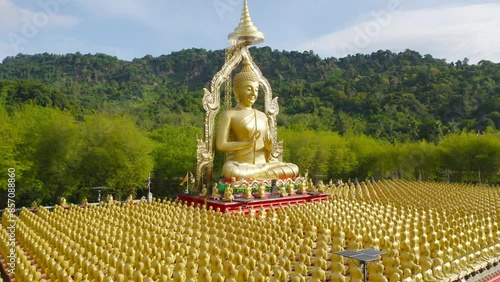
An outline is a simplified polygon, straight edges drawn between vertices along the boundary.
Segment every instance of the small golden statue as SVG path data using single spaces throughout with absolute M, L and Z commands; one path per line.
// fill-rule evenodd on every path
M 133 203 L 133 196 L 130 194 L 127 198 L 126 202 L 130 204 Z
M 250 185 L 246 185 L 244 194 L 244 198 L 247 199 L 254 199 L 253 195 L 252 194 L 252 187 L 251 189 Z
M 65 198 L 66 197 L 61 197 L 60 200 L 60 205 L 65 208 L 68 207 L 69 207 L 69 206 Z
M 200 192 L 199 196 L 204 197 L 207 195 L 207 189 L 205 184 L 202 185 L 201 194 Z
M 85 196 L 82 200 L 82 207 L 87 207 L 89 205 L 88 200 Z
M 39 206 L 38 202 L 37 201 L 33 201 L 31 205 L 31 210 L 36 211 L 38 210 Z
M 316 188 L 313 183 L 312 179 L 309 179 L 307 190 L 310 192 L 315 192 L 316 190 Z
M 307 186 L 307 182 L 306 180 L 304 181 L 300 184 L 299 191 L 298 189 L 297 194 L 307 194 L 308 190 L 307 192 L 308 184 Z
M 287 191 L 288 195 L 291 196 L 296 194 L 295 191 L 295 186 L 292 184 L 290 184 L 286 187 L 288 188 Z
M 258 192 L 256 196 L 257 198 L 261 199 L 265 199 L 267 198 L 266 191 L 266 185 L 265 187 L 264 183 L 261 183 L 259 187 Z
M 317 191 L 322 193 L 325 192 L 325 186 L 322 180 L 319 180 L 317 188 Z
M 259 213 L 258 217 L 260 218 L 258 219 L 264 220 L 267 216 L 266 210 L 265 209 L 263 205 L 260 205 Z
M 229 184 L 227 188 L 226 188 L 224 192 L 224 196 L 223 201 L 226 202 L 232 202 L 234 200 L 232 184 Z
M 282 186 L 280 189 L 280 197 L 284 197 L 288 196 L 288 194 L 286 190 L 285 186 Z
M 254 206 L 250 206 L 248 215 L 249 217 L 250 218 L 255 219 L 256 217 L 256 212 L 254 208 L 252 207 Z
M 113 196 L 110 194 L 108 194 L 107 199 L 108 204 L 112 205 L 113 204 L 114 204 Z
M 218 184 L 216 183 L 215 182 L 212 190 L 211 198 L 218 198 L 220 197 L 218 189 Z
M 237 212 L 239 216 L 245 216 L 245 213 L 243 211 L 241 205 L 238 209 L 238 212 Z
M 196 180 L 192 175 L 191 173 L 191 176 L 190 181 L 191 187 L 195 187 Z

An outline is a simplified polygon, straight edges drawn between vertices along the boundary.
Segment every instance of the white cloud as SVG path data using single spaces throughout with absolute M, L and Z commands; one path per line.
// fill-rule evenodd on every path
M 61 4 L 57 1 L 53 1 L 51 5 L 47 5 L 48 1 L 44 2 L 40 1 L 36 11 L 19 7 L 18 7 L 10 0 L 0 0 L 0 31 L 11 32 L 22 32 L 28 26 L 34 26 L 39 29 L 49 27 L 70 27 L 75 25 L 78 23 L 78 19 L 72 16 L 60 15 L 59 12 Z
M 344 29 L 336 31 L 299 45 L 296 49 L 305 50 L 313 50 L 323 56 L 343 57 L 348 54 L 363 53 L 370 53 L 380 49 L 385 50 L 400 51 L 411 49 L 424 54 L 429 54 L 437 58 L 444 58 L 451 62 L 468 57 L 472 64 L 484 59 L 500 63 L 500 4 L 492 3 L 459 6 L 446 6 L 430 9 L 425 9 L 410 11 L 380 11 L 365 15 L 358 23 Z
M 12 50 L 8 44 L 0 42 L 0 62 L 5 58 L 8 56 L 11 56 L 16 54 L 13 54 Z
M 54 51 L 59 54 L 63 54 L 74 53 L 79 52 L 83 54 L 91 53 L 92 54 L 99 53 L 103 53 L 111 56 L 115 56 L 121 59 L 129 59 L 133 58 L 134 50 L 131 48 L 123 48 L 114 46 L 104 45 L 93 42 L 86 42 L 82 40 L 75 37 L 59 37 L 53 41 L 61 42 Z
M 144 4 L 140 2 L 132 0 L 109 0 L 105 1 L 97 0 L 80 0 L 79 4 L 83 6 L 89 10 L 103 16 L 115 17 L 120 18 L 125 18 L 146 19 L 148 14 L 148 10 L 146 9 Z
M 20 52 L 25 53 L 31 43 L 33 43 L 35 38 L 39 36 L 42 30 L 64 27 L 65 28 L 72 27 L 78 24 L 78 19 L 74 17 L 59 14 L 61 7 L 64 2 L 60 0 L 48 1 L 40 1 L 31 9 L 22 8 L 17 6 L 10 0 L 0 0 L 0 58 L 15 55 Z
M 129 19 L 131 19 L 151 27 L 156 27 L 164 21 L 156 15 L 158 3 L 155 3 L 148 0 L 137 1 L 135 0 L 108 0 L 104 1 L 100 0 L 79 0 L 78 3 L 94 14 L 94 13 L 103 17 Z

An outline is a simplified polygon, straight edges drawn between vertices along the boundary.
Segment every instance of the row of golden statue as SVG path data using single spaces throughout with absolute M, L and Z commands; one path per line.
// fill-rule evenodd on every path
M 380 260 L 368 263 L 367 281 L 454 281 L 500 261 L 500 188 L 461 184 L 447 184 L 405 181 L 377 181 L 325 186 L 331 193 L 327 201 L 309 203 L 301 202 L 288 206 L 262 207 L 246 215 L 242 212 L 231 214 L 171 200 L 138 201 L 131 203 L 113 201 L 96 205 L 63 207 L 58 205 L 52 212 L 42 207 L 35 213 L 23 208 L 18 219 L 16 229 L 16 261 L 15 281 L 364 281 L 363 272 L 358 261 L 337 255 L 338 251 L 370 249 L 386 251 Z M 3 213 L 0 235 L 0 254 L 4 259 L 9 251 L 6 213 Z M 432 193 L 439 195 L 445 192 L 450 194 L 433 207 L 421 199 Z M 482 199 L 484 205 L 463 204 L 464 200 Z M 385 204 L 383 195 L 391 195 L 391 202 Z
M 281 179 L 274 183 L 268 180 L 264 180 L 248 182 L 244 179 L 238 181 L 233 177 L 232 181 L 225 186 L 222 193 L 220 192 L 218 183 L 214 183 L 211 195 L 208 194 L 208 190 L 204 184 L 199 195 L 201 197 L 208 197 L 211 199 L 220 199 L 226 202 L 232 202 L 236 197 L 248 200 L 259 199 L 265 199 L 271 197 L 285 197 L 297 195 L 302 195 L 314 193 L 325 193 L 325 185 L 314 186 L 311 178 L 310 180 L 307 174 L 303 177 L 296 177 L 293 179 Z

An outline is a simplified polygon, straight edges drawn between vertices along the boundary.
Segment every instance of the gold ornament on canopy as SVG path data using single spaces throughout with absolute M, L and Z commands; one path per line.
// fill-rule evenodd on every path
M 248 9 L 247 0 L 244 0 L 244 5 L 239 25 L 235 28 L 233 32 L 228 35 L 228 41 L 233 45 L 245 46 L 254 45 L 258 44 L 263 42 L 265 38 L 263 33 L 259 31 L 252 21 Z

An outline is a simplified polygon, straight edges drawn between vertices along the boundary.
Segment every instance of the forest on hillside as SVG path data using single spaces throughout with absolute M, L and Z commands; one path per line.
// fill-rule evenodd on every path
M 203 90 L 224 63 L 224 50 L 189 49 L 157 57 L 148 56 L 128 62 L 103 54 L 55 54 L 21 55 L 4 59 L 0 66 L 0 121 L 1 147 L 0 165 L 5 172 L 10 167 L 16 168 L 19 202 L 28 206 L 33 200 L 43 204 L 53 204 L 61 194 L 76 203 L 83 197 L 95 198 L 93 186 L 110 186 L 112 193 L 122 196 L 144 193 L 145 182 L 151 172 L 153 192 L 159 195 L 171 195 L 179 190 L 178 180 L 196 165 L 196 136 L 202 136 L 203 112 L 201 101 Z M 280 112 L 278 116 L 279 138 L 284 140 L 286 161 L 297 163 L 302 172 L 306 171 L 317 179 L 402 177 L 417 179 L 500 183 L 500 65 L 485 60 L 473 65 L 466 60 L 450 62 L 410 50 L 398 53 L 383 50 L 367 55 L 359 54 L 342 58 L 321 58 L 312 52 L 279 51 L 264 47 L 249 50 L 255 61 L 272 86 L 274 96 L 279 97 Z M 8 185 L 3 179 L 2 189 Z
M 342 58 L 329 58 L 323 59 L 311 52 L 279 51 L 265 48 L 251 48 L 252 56 L 272 85 L 274 96 L 279 97 L 281 110 L 278 122 L 283 127 L 333 131 L 343 134 L 364 134 L 392 142 L 424 140 L 432 142 L 449 133 L 457 133 L 463 130 L 485 132 L 488 128 L 500 130 L 500 65 L 485 60 L 470 66 L 467 59 L 451 63 L 409 50 L 399 53 L 382 50 L 368 55 L 359 54 Z M 59 55 L 43 54 L 8 57 L 0 65 L 0 92 L 7 108 L 16 106 L 30 101 L 43 106 L 53 106 L 67 110 L 77 115 L 98 111 L 105 111 L 139 117 L 139 126 L 147 130 L 158 128 L 165 124 L 181 123 L 200 126 L 202 121 L 201 98 L 212 77 L 224 64 L 224 50 L 210 51 L 202 49 L 188 49 L 157 57 L 148 56 L 128 62 L 103 54 L 89 55 L 75 54 Z

